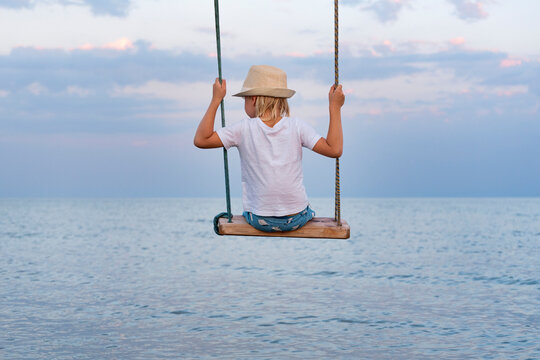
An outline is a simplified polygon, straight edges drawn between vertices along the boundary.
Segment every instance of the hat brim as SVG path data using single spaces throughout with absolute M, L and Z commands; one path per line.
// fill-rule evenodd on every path
M 243 89 L 239 93 L 232 95 L 237 97 L 258 96 L 265 96 L 281 98 L 289 98 L 293 96 L 296 92 L 296 91 L 290 89 L 282 88 L 253 88 L 251 89 Z

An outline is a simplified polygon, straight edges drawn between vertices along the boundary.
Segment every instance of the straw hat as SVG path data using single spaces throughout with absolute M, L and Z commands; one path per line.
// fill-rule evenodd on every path
M 253 65 L 249 70 L 248 74 L 243 84 L 241 91 L 233 96 L 243 97 L 250 96 L 265 96 L 283 98 L 291 98 L 295 93 L 295 91 L 287 88 L 287 74 L 282 70 L 273 66 L 263 65 Z

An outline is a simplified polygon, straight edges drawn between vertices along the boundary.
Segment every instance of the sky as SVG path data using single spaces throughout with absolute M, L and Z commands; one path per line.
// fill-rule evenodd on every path
M 217 74 L 213 0 L 0 0 L 0 197 L 224 197 L 223 158 L 221 149 L 203 150 L 193 147 L 193 135 L 211 99 L 211 86 Z M 431 197 L 540 196 L 540 21 L 540 1 L 531 0 L 341 0 L 340 5 L 340 81 L 346 94 L 343 118 L 345 144 L 341 164 L 342 197 Z M 290 101 L 291 115 L 304 119 L 325 137 L 328 124 L 328 91 L 334 79 L 333 46 L 333 1 L 291 0 L 220 1 L 223 75 L 229 85 L 225 102 L 226 120 L 229 125 L 245 117 L 242 100 L 229 96 L 240 88 L 251 64 L 270 64 L 287 71 L 289 87 L 298 92 Z M 334 161 L 304 150 L 304 178 L 309 197 L 333 197 Z M 229 150 L 232 196 L 240 196 L 240 170 L 237 149 Z

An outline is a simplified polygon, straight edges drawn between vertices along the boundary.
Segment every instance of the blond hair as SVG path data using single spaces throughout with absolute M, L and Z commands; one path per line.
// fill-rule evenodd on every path
M 255 104 L 256 116 L 261 118 L 270 115 L 270 119 L 276 119 L 285 116 L 289 117 L 289 106 L 286 98 L 282 98 L 262 96 L 257 96 L 256 102 Z

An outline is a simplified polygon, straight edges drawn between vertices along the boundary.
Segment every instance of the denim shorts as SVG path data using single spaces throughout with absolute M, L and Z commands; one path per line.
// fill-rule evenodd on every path
M 243 212 L 243 215 L 249 224 L 259 230 L 267 232 L 281 232 L 297 230 L 302 227 L 315 216 L 315 212 L 308 206 L 296 215 L 288 216 L 276 217 L 260 216 L 253 214 L 250 212 Z

